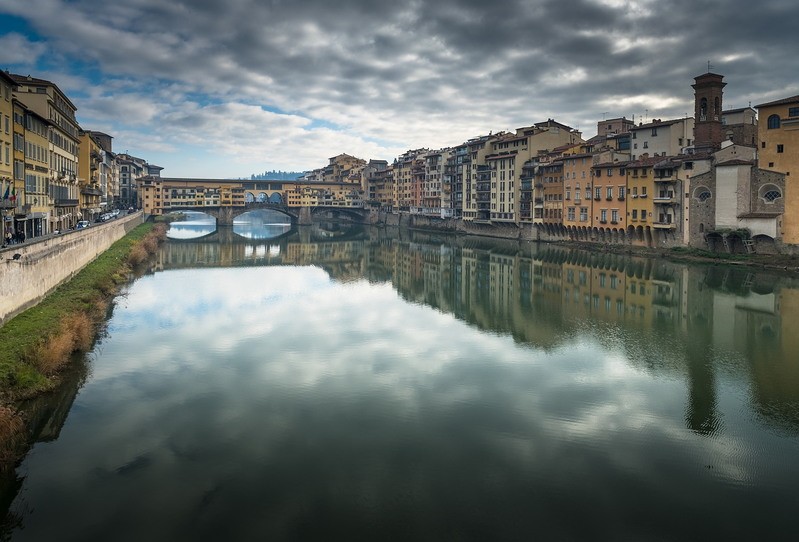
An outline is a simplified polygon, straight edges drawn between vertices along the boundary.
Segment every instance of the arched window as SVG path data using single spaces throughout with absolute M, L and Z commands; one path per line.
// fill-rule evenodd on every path
M 714 114 L 717 118 L 718 117 L 720 113 L 720 101 L 718 97 L 714 97 Z
M 767 202 L 772 203 L 777 199 L 781 197 L 781 193 L 776 190 L 772 190 L 767 192 L 764 195 L 764 200 Z
M 779 115 L 775 114 L 769 116 L 767 122 L 767 128 L 770 129 L 776 129 L 780 128 L 780 119 Z
M 768 184 L 761 187 L 759 191 L 761 197 L 765 203 L 774 203 L 778 199 L 782 197 L 782 193 L 779 187 L 771 184 Z
M 694 194 L 694 198 L 701 202 L 705 202 L 712 197 L 712 194 L 708 188 L 702 186 L 695 188 Z
M 700 116 L 700 120 L 706 120 L 707 112 L 707 99 L 703 97 L 700 102 L 700 110 L 699 112 Z
M 699 228 L 699 232 L 702 233 L 704 232 L 704 224 L 702 223 L 700 223 Z

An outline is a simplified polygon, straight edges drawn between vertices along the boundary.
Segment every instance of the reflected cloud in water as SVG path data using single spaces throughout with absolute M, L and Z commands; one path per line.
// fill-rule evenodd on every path
M 532 533 L 566 539 L 768 538 L 784 528 L 799 472 L 793 459 L 797 441 L 763 422 L 750 402 L 749 372 L 774 370 L 755 354 L 747 357 L 743 329 L 778 330 L 780 312 L 789 309 L 793 289 L 774 294 L 735 295 L 709 288 L 701 277 L 658 268 L 629 274 L 616 264 L 594 268 L 574 262 L 516 258 L 423 245 L 351 243 L 275 243 L 276 266 L 173 269 L 147 276 L 133 284 L 109 324 L 109 334 L 97 351 L 92 373 L 57 441 L 40 444 L 25 463 L 25 495 L 36 507 L 19 539 L 51 539 L 66 531 L 94 539 L 120 532 L 145 538 L 142 517 L 167 537 L 200 539 L 272 537 L 329 538 L 358 533 L 367 538 L 474 538 L 522 539 Z M 706 522 L 709 504 L 714 511 L 748 519 L 744 522 Z M 209 248 L 176 243 L 173 262 Z M 253 256 L 242 247 L 230 247 L 234 264 Z M 760 383 L 755 395 L 772 391 Z M 391 279 L 376 280 L 362 269 Z

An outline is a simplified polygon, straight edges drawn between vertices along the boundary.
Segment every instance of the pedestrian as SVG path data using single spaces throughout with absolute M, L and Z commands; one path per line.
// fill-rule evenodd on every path
M 4 239 L 5 241 L 4 246 L 8 246 L 12 244 L 13 240 L 13 236 L 11 232 L 11 230 L 6 230 L 6 233 Z

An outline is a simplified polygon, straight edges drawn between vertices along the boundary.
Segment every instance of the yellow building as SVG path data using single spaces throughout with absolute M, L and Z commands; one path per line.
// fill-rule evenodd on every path
M 62 219 L 60 214 L 65 208 L 51 208 L 51 197 L 58 195 L 49 184 L 49 169 L 50 155 L 48 138 L 50 131 L 49 122 L 33 111 L 27 109 L 24 114 L 25 129 L 24 152 L 24 167 L 25 171 L 24 190 L 24 203 L 28 215 L 25 220 L 26 237 L 39 236 L 54 230 L 67 228 L 69 224 Z
M 12 96 L 13 91 L 16 85 L 13 79 L 0 69 L 0 222 L 0 236 L 4 237 L 7 229 L 13 231 L 14 227 L 13 220 L 15 202 L 10 199 L 15 190 L 14 176 L 14 153 L 15 127 L 12 121 L 15 117 Z M 9 197 L 5 199 L 7 193 Z
M 99 175 L 99 168 L 101 161 L 101 146 L 89 132 L 80 131 L 80 143 L 78 159 L 78 183 L 80 190 L 80 211 L 83 219 L 93 222 L 96 216 L 100 215 L 103 211 L 100 205 L 100 198 L 102 194 Z
M 652 225 L 654 221 L 654 214 L 655 210 L 652 196 L 655 192 L 655 185 L 654 164 L 664 161 L 664 157 L 648 157 L 629 162 L 626 166 L 627 203 L 628 221 L 630 227 L 632 244 L 642 246 L 652 246 L 653 240 L 653 234 Z
M 75 115 L 77 108 L 55 84 L 46 80 L 15 74 L 10 75 L 17 85 L 15 96 L 28 110 L 47 120 L 49 129 L 48 135 L 49 165 L 49 199 L 56 210 L 52 212 L 39 212 L 32 210 L 39 196 L 25 195 L 26 199 L 25 204 L 32 206 L 25 218 L 28 236 L 48 233 L 47 227 L 56 228 L 65 220 L 74 220 L 79 214 L 78 184 L 77 180 L 79 128 Z M 26 188 L 29 181 L 26 174 Z
M 628 162 L 606 162 L 594 164 L 591 171 L 592 183 L 591 191 L 592 199 L 592 226 L 602 233 L 624 231 L 628 225 L 627 218 L 627 211 L 626 190 L 627 182 L 626 173 Z
M 758 134 L 760 142 L 759 155 L 759 169 L 779 172 L 785 174 L 785 209 L 783 223 L 782 239 L 787 244 L 799 244 L 799 95 L 784 99 L 757 105 L 759 119 Z

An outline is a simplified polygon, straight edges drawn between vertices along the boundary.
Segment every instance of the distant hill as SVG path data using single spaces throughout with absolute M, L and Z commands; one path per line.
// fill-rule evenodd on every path
M 249 180 L 296 180 L 305 173 L 303 172 L 297 172 L 277 171 L 271 170 L 273 171 L 267 171 L 263 173 L 257 174 L 252 174 Z

